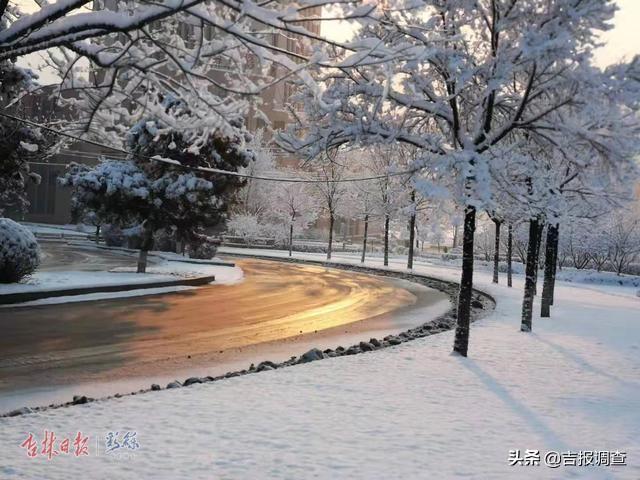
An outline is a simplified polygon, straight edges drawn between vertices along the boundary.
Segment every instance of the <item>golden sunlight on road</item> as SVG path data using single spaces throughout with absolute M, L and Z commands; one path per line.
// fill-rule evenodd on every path
M 384 315 L 415 303 L 417 297 L 391 280 L 332 269 L 255 260 L 239 260 L 246 279 L 240 284 L 229 286 L 214 286 L 173 294 L 30 308 L 0 309 L 0 392 L 10 391 L 36 384 L 50 385 L 113 380 L 151 375 L 182 367 L 191 357 L 211 361 L 213 355 L 268 342 L 275 342 L 301 335 L 332 329 L 337 338 L 342 330 L 335 327 L 376 317 L 376 322 L 392 325 L 391 315 Z

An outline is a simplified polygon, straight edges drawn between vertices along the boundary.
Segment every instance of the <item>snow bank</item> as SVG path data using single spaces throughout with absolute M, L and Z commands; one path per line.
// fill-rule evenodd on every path
M 635 298 L 623 298 L 560 283 L 552 319 L 534 318 L 532 335 L 519 332 L 522 279 L 516 276 L 513 289 L 492 285 L 490 275 L 479 271 L 476 284 L 499 300 L 494 314 L 472 326 L 469 359 L 451 355 L 452 331 L 376 352 L 327 360 L 222 381 L 1 420 L 0 476 L 4 478 L 47 478 L 52 480 L 87 475 L 97 478 L 124 478 L 132 473 L 139 478 L 175 479 L 175 472 L 186 478 L 350 478 L 359 479 L 394 478 L 489 479 L 640 478 L 640 301 Z M 510 449 L 566 452 L 606 450 L 627 452 L 627 466 L 585 467 L 508 466 Z M 20 446 L 31 431 L 41 439 L 44 428 L 64 437 L 79 431 L 90 437 L 90 455 L 83 458 L 61 455 L 49 461 L 45 457 L 29 458 Z M 114 431 L 135 431 L 141 448 L 118 455 L 105 453 L 105 436 Z M 454 279 L 459 273 L 449 268 L 419 266 L 418 272 Z
M 132 266 L 115 268 L 108 272 L 98 271 L 43 271 L 37 272 L 20 283 L 6 284 L 0 284 L 0 295 L 28 292 L 52 291 L 83 287 L 128 285 L 133 284 L 137 285 L 176 280 L 176 277 L 189 278 L 214 275 L 216 280 L 213 284 L 230 285 L 243 281 L 243 271 L 238 267 L 215 265 L 205 261 L 189 263 L 171 260 L 160 260 L 157 264 L 149 265 L 145 274 L 135 273 L 136 267 L 133 259 Z M 64 297 L 70 301 L 93 300 L 92 295 L 104 295 L 103 293 L 70 297 Z M 116 298 L 132 296 L 131 292 L 112 292 L 107 298 Z M 63 298 L 37 300 L 39 305 L 63 302 Z M 160 293 L 167 293 L 171 291 L 178 291 L 183 287 L 165 287 Z M 152 293 L 148 290 L 145 295 Z M 36 304 L 29 301 L 29 305 Z
M 201 276 L 215 275 L 215 284 L 231 285 L 240 282 L 243 278 L 243 272 L 239 267 L 221 266 L 203 262 L 186 262 L 165 260 L 158 264 L 149 265 L 146 270 L 147 274 L 164 275 L 177 276 L 187 278 Z M 131 272 L 136 270 L 136 267 L 118 267 L 113 269 L 112 272 Z
M 199 287 L 183 286 L 149 288 L 118 292 L 112 292 L 96 293 L 80 295 L 73 295 L 41 299 L 17 304 L 0 305 L 0 308 L 11 308 L 50 305 L 102 300 L 113 299 L 128 298 L 142 296 L 171 293 L 195 289 Z
M 56 271 L 54 272 L 37 272 L 28 279 L 22 282 L 13 284 L 0 285 L 0 294 L 64 290 L 69 288 L 73 288 L 95 286 L 109 286 L 129 284 L 141 284 L 172 280 L 176 278 L 168 274 L 143 274 L 128 273 L 69 271 Z
M 55 225 L 34 223 L 22 222 L 22 224 L 35 234 L 57 235 L 67 237 L 74 237 L 85 238 L 89 235 L 93 234 L 96 228 L 94 227 L 71 225 Z

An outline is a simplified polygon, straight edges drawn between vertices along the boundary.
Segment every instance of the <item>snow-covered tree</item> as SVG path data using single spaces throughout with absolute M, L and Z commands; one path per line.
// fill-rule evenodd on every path
M 312 188 L 309 184 L 303 183 L 282 183 L 275 188 L 274 196 L 275 204 L 273 215 L 275 219 L 287 232 L 289 255 L 290 257 L 292 254 L 294 231 L 300 231 L 304 230 L 317 219 L 320 209 L 316 200 L 313 194 Z
M 240 169 L 240 173 L 244 174 L 249 176 L 242 187 L 237 193 L 235 205 L 233 211 L 234 214 L 255 216 L 259 223 L 263 218 L 268 216 L 273 207 L 273 183 L 266 181 L 254 178 L 253 177 L 272 175 L 276 168 L 276 164 L 275 159 L 272 153 L 265 143 L 264 132 L 261 128 L 251 138 L 247 145 L 247 150 L 251 152 L 252 156 L 247 166 Z
M 73 201 L 108 223 L 130 228 L 138 227 L 141 243 L 138 271 L 145 272 L 147 251 L 152 247 L 154 233 L 160 229 L 175 234 L 182 242 L 189 242 L 191 250 L 197 250 L 201 244 L 209 241 L 204 230 L 222 221 L 231 198 L 243 181 L 238 177 L 231 177 L 207 171 L 212 168 L 233 171 L 247 164 L 251 154 L 244 149 L 245 138 L 231 138 L 212 135 L 199 135 L 194 139 L 183 131 L 156 119 L 145 119 L 137 123 L 130 131 L 127 139 L 132 155 L 128 160 L 106 160 L 94 167 L 72 166 L 62 183 L 74 187 Z M 179 103 L 167 98 L 165 107 L 180 122 L 189 122 L 190 113 Z
M 258 97 L 275 83 L 298 73 L 302 79 L 306 64 L 326 62 L 326 58 L 311 55 L 310 41 L 332 43 L 322 37 L 316 26 L 323 18 L 323 5 L 342 2 L 320 1 L 311 6 L 304 2 L 259 2 L 200 0 L 149 2 L 145 0 L 94 0 L 36 2 L 0 2 L 0 62 L 38 52 L 47 52 L 47 67 L 56 71 L 61 86 L 55 93 L 57 100 L 72 105 L 75 121 L 66 123 L 65 129 L 98 136 L 104 141 L 104 129 L 110 126 L 112 141 L 118 142 L 132 122 L 124 122 L 124 129 L 119 124 L 119 118 L 128 114 L 140 117 L 157 116 L 159 105 L 145 96 L 148 90 L 167 91 L 194 108 L 193 128 L 201 131 L 217 128 L 222 136 L 229 135 L 235 121 L 251 111 L 259 115 Z M 366 17 L 373 8 L 343 5 L 330 13 L 332 18 Z
M 345 205 L 344 201 L 347 196 L 348 190 L 347 184 L 343 181 L 346 176 L 347 170 L 346 166 L 342 163 L 344 160 L 338 151 L 332 151 L 325 154 L 319 159 L 313 161 L 310 166 L 315 193 L 322 206 L 322 212 L 327 215 L 329 222 L 329 226 L 327 252 L 327 259 L 330 260 L 332 255 L 334 228 L 336 217 L 342 213 Z
M 473 271 L 473 237 L 477 210 L 492 206 L 492 176 L 495 171 L 493 150 L 517 134 L 540 135 L 555 129 L 569 136 L 592 135 L 594 131 L 576 132 L 572 121 L 566 122 L 572 112 L 568 108 L 580 98 L 585 71 L 580 66 L 588 63 L 600 30 L 608 29 L 615 7 L 611 1 L 593 0 L 533 0 L 525 2 L 499 2 L 492 0 L 466 0 L 447 2 L 432 0 L 413 2 L 399 0 L 380 4 L 378 13 L 384 20 L 378 23 L 364 22 L 359 38 L 349 44 L 358 52 L 344 56 L 340 71 L 330 71 L 323 79 L 329 84 L 321 93 L 311 92 L 306 96 L 307 114 L 312 127 L 283 139 L 291 148 L 305 148 L 313 153 L 347 143 L 404 142 L 419 148 L 425 162 L 431 165 L 430 171 L 440 172 L 458 202 L 465 207 L 463 242 L 463 263 L 454 350 L 462 355 L 467 355 Z M 563 116 L 554 114 L 562 110 Z
M 25 213 L 29 205 L 26 194 L 27 185 L 31 182 L 37 184 L 41 180 L 38 174 L 31 172 L 28 161 L 44 161 L 53 151 L 53 141 L 38 128 L 32 127 L 5 116 L 0 116 L 0 216 L 8 210 L 21 214 Z M 0 107 L 12 116 L 21 114 L 21 106 L 17 101 L 19 97 L 35 87 L 35 77 L 31 71 L 16 66 L 11 60 L 0 61 Z
M 265 238 L 275 238 L 278 232 L 276 226 L 271 223 L 267 223 L 264 218 L 260 219 L 257 215 L 251 214 L 236 213 L 231 216 L 226 225 L 227 232 L 234 236 L 242 238 L 245 243 L 251 243 L 258 239 Z
M 629 212 L 620 212 L 615 215 L 610 222 L 609 235 L 609 260 L 615 272 L 619 275 L 627 271 L 630 265 L 640 257 L 640 216 Z
M 373 186 L 373 209 L 379 219 L 384 222 L 384 265 L 388 267 L 389 257 L 390 227 L 392 221 L 399 213 L 402 207 L 408 203 L 405 198 L 408 193 L 404 185 L 408 180 L 397 175 L 400 167 L 404 167 L 406 157 L 401 147 L 390 145 L 377 145 L 370 148 L 371 155 L 369 165 L 369 169 L 375 178 L 372 182 Z

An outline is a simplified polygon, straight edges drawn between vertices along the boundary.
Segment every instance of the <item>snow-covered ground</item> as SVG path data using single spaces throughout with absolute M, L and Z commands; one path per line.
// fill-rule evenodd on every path
M 42 272 L 37 272 L 19 283 L 5 284 L 0 284 L 0 294 L 64 290 L 71 288 L 78 288 L 92 286 L 110 286 L 128 284 L 140 284 L 151 283 L 162 281 L 174 280 L 176 278 L 168 274 L 148 274 L 140 275 L 133 273 L 95 272 L 73 271 L 64 271 L 48 272 L 44 271 Z
M 561 282 L 557 288 L 557 300 L 552 319 L 534 318 L 532 335 L 519 332 L 522 279 L 516 275 L 513 289 L 492 285 L 489 273 L 477 272 L 476 285 L 495 296 L 498 302 L 495 312 L 472 326 L 469 359 L 451 355 L 452 331 L 375 352 L 338 358 L 216 382 L 1 420 L 0 478 L 65 478 L 80 476 L 95 478 L 203 478 L 316 478 L 561 479 L 565 478 L 640 479 L 640 299 Z M 38 442 L 43 441 L 45 429 L 64 439 L 79 432 L 89 437 L 89 455 L 78 459 L 73 453 L 29 458 L 21 446 L 31 431 Z M 626 453 L 626 466 L 563 466 L 551 469 L 543 464 L 548 451 L 568 452 L 617 451 Z M 104 444 L 110 432 L 135 432 L 139 447 L 106 453 Z M 509 466 L 509 451 L 540 450 L 542 466 Z M 453 268 L 420 265 L 414 270 L 452 280 L 459 275 Z M 402 268 L 397 261 L 390 268 Z
M 200 262 L 185 262 L 170 260 L 164 260 L 156 264 L 151 265 L 147 267 L 147 274 L 169 276 L 174 279 L 176 276 L 185 278 L 209 275 L 215 275 L 216 279 L 215 283 L 228 285 L 236 283 L 242 280 L 243 276 L 242 270 L 238 267 L 222 266 Z M 128 272 L 135 272 L 136 266 L 130 267 L 117 267 L 111 270 L 127 276 Z
M 57 225 L 23 222 L 19 222 L 35 234 L 52 235 L 64 237 L 74 237 L 85 238 L 90 235 L 94 234 L 95 227 L 91 227 L 82 225 Z
M 112 292 L 102 292 L 79 295 L 68 295 L 57 297 L 46 298 L 14 304 L 0 305 L 0 308 L 12 308 L 51 305 L 73 303 L 113 299 L 118 299 L 170 293 L 196 289 L 199 287 L 185 286 L 172 286 L 166 287 L 149 288 Z

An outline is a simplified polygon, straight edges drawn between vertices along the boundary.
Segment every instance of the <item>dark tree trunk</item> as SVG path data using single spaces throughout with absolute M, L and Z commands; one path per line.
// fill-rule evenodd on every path
M 535 284 L 536 254 L 536 247 L 539 229 L 538 227 L 539 219 L 531 219 L 529 226 L 529 234 L 526 263 L 526 271 L 524 295 L 522 310 L 522 316 L 521 331 L 526 332 L 530 332 L 532 328 L 532 313 Z
M 96 226 L 95 239 L 95 243 L 98 244 L 99 244 L 100 232 L 101 226 L 99 225 Z
M 553 254 L 552 261 L 553 263 L 552 278 L 550 286 L 549 305 L 553 305 L 554 301 L 555 283 L 558 265 L 558 259 L 559 237 L 559 224 L 555 224 L 555 232 L 553 244 Z
M 497 220 L 493 220 L 495 225 L 495 232 L 494 255 L 493 283 L 499 283 L 499 267 L 500 245 L 500 237 L 501 221 Z
M 137 273 L 145 273 L 146 271 L 148 252 L 153 246 L 153 230 L 145 228 L 143 232 L 143 236 L 140 249 L 137 267 Z
M 454 250 L 457 246 L 458 240 L 458 225 L 454 226 L 454 231 L 453 236 L 452 247 Z
M 332 255 L 333 234 L 334 222 L 334 216 L 332 212 L 330 213 L 329 224 L 329 237 L 327 253 L 327 260 L 330 260 Z
M 544 279 L 541 301 L 541 317 L 550 317 L 552 283 L 554 282 L 553 273 L 555 267 L 554 256 L 554 249 L 555 239 L 557 236 L 557 226 L 549 224 L 547 231 L 545 254 Z
M 512 226 L 510 223 L 508 226 L 507 255 L 507 286 L 512 288 L 512 261 L 513 241 Z
M 390 218 L 388 214 L 385 215 L 384 234 L 384 266 L 388 266 L 389 256 L 389 230 Z
M 476 212 L 475 207 L 467 206 L 465 210 L 463 237 L 463 257 L 461 278 L 457 309 L 457 323 L 455 333 L 455 337 L 453 351 L 463 356 L 467 356 L 469 340 L 470 310 L 472 297 L 474 256 L 474 246 L 475 218 Z
M 290 225 L 289 234 L 289 257 L 293 256 L 292 255 L 293 236 L 293 221 Z
M 540 259 L 540 255 L 542 240 L 542 236 L 544 229 L 544 224 L 538 221 L 538 225 L 537 229 L 538 229 L 536 238 L 535 251 L 535 256 L 534 258 L 535 262 L 534 285 L 534 296 L 538 295 L 538 288 L 537 290 Z
M 368 232 L 369 216 L 367 213 L 364 218 L 364 226 L 363 243 L 361 259 L 361 263 L 364 263 L 365 261 L 367 242 Z
M 409 225 L 409 246 L 407 267 L 409 270 L 413 268 L 414 251 L 415 229 L 416 220 L 415 209 L 410 216 Z M 412 205 L 415 201 L 415 189 L 411 194 L 411 199 Z

